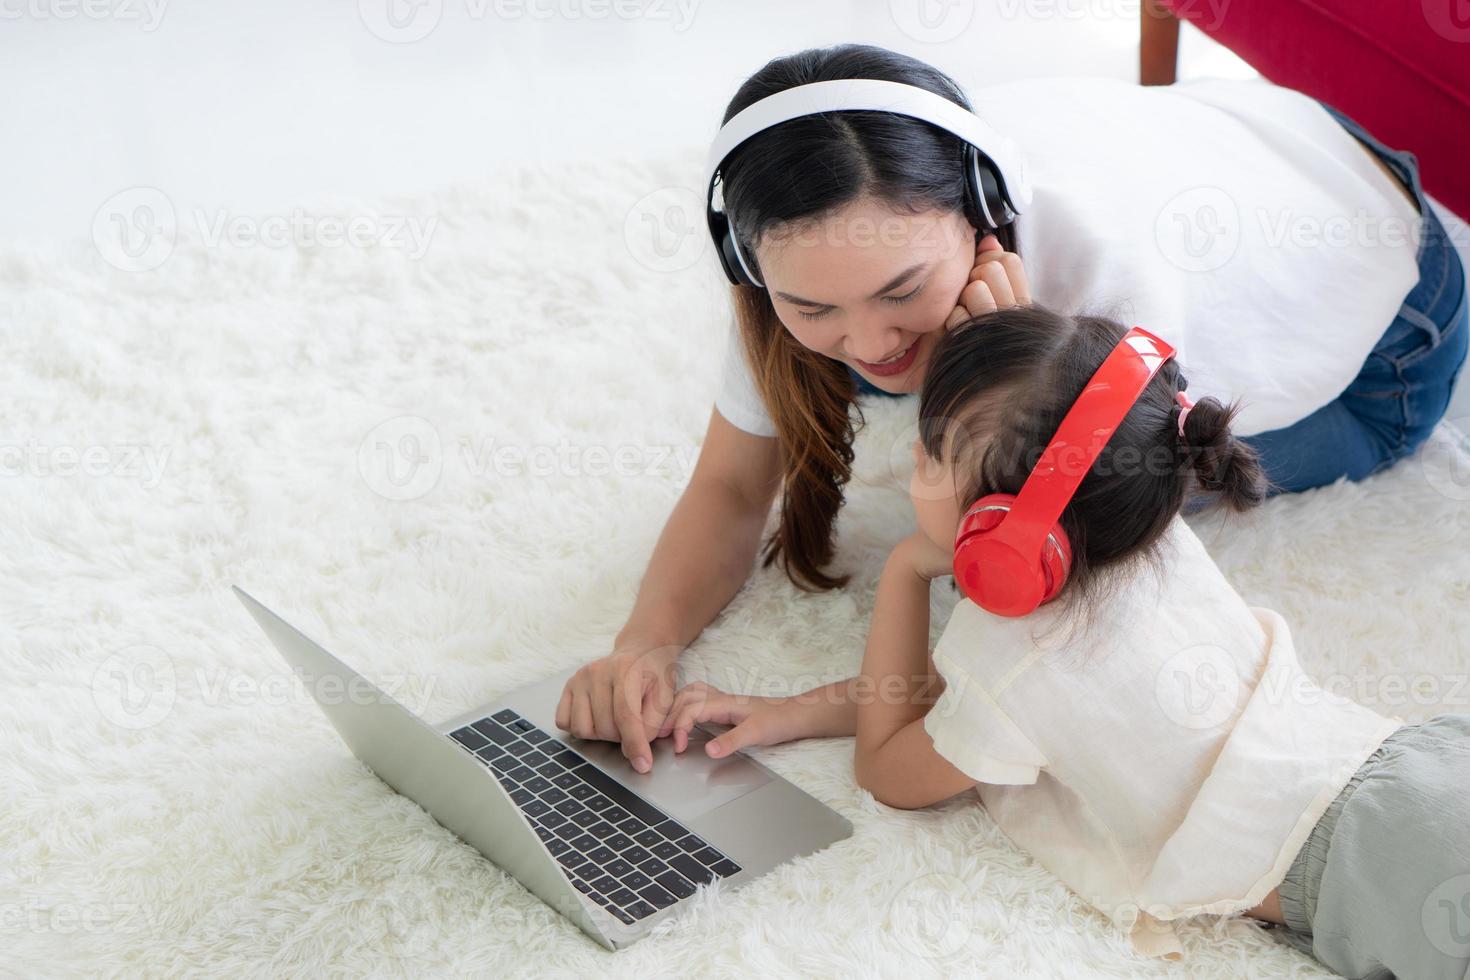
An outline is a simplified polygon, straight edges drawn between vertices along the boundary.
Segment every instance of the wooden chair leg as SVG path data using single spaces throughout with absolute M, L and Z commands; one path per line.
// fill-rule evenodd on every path
M 1161 0 L 1142 0 L 1141 5 L 1139 81 L 1141 85 L 1169 85 L 1176 81 L 1179 26 L 1179 20 Z

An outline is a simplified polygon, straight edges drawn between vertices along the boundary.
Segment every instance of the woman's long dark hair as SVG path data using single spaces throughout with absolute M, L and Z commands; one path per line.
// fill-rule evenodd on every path
M 994 230 L 1006 251 L 1017 251 L 1013 225 L 990 230 L 966 197 L 963 168 L 965 144 L 953 134 L 911 117 L 872 111 L 843 111 L 800 117 L 760 132 L 735 149 L 722 168 L 722 198 L 747 258 L 753 261 L 760 235 L 786 222 L 821 220 L 861 197 L 873 197 L 901 214 L 937 210 L 962 213 L 977 232 Z M 777 431 L 783 472 L 780 522 L 763 549 L 763 568 L 779 560 L 793 585 L 810 592 L 845 586 L 851 576 L 824 572 L 833 557 L 832 529 L 851 473 L 853 439 L 864 420 L 856 404 L 857 387 L 846 364 L 805 348 L 784 328 L 765 289 L 733 285 L 735 313 L 750 370 Z M 966 108 L 972 108 L 957 84 L 948 75 L 912 57 L 871 45 L 845 44 L 806 51 L 769 61 L 740 87 L 724 112 L 724 122 L 760 99 L 796 86 L 819 81 L 862 78 L 895 81 L 918 86 Z

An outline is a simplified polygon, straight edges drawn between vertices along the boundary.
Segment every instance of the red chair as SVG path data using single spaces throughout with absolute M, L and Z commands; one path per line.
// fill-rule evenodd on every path
M 1141 84 L 1171 84 L 1175 79 L 1179 19 L 1187 20 L 1235 53 L 1273 83 L 1299 91 L 1330 104 L 1350 116 L 1390 148 L 1411 151 L 1418 159 L 1425 191 L 1459 215 L 1470 219 L 1470 0 L 1142 0 L 1140 75 Z

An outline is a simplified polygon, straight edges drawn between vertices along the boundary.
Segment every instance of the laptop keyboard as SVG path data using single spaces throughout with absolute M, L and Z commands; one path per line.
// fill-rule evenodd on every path
M 490 768 L 554 856 L 573 886 L 625 923 L 630 924 L 693 894 L 697 885 L 736 874 L 742 868 L 699 837 L 510 708 L 451 732 L 451 737 Z

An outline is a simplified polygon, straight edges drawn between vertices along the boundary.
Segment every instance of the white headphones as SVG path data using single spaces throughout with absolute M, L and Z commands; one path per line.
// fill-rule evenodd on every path
M 1011 222 L 1031 204 L 1032 196 L 1024 155 L 1012 139 L 1000 135 L 971 111 L 930 91 L 904 83 L 872 79 L 843 79 L 804 84 L 773 94 L 745 108 L 721 127 L 710 148 L 706 169 L 707 222 L 722 266 L 731 284 L 764 287 L 744 255 L 725 212 L 714 209 L 714 187 L 725 159 L 735 148 L 758 132 L 797 117 L 833 111 L 872 110 L 889 112 L 926 121 L 962 139 L 966 145 L 966 195 L 992 230 Z

